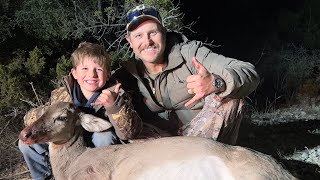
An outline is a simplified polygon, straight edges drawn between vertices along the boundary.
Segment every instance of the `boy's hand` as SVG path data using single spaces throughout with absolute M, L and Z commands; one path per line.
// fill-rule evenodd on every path
M 121 85 L 120 83 L 119 83 L 115 85 L 114 91 L 112 91 L 108 89 L 101 90 L 103 91 L 101 93 L 95 102 L 91 103 L 92 106 L 102 105 L 106 107 L 108 107 L 112 105 L 115 101 L 119 93 Z
M 192 63 L 198 71 L 198 74 L 188 76 L 187 79 L 187 83 L 188 93 L 191 94 L 195 94 L 193 98 L 186 103 L 185 102 L 185 107 L 189 106 L 190 105 L 200 99 L 213 92 L 212 78 L 212 74 L 210 74 L 206 68 L 201 64 L 199 63 L 195 57 L 192 58 Z

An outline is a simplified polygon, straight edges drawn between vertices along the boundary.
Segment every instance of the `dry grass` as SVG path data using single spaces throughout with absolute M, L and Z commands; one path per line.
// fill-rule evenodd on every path
M 1 119 L 0 124 L 0 179 L 8 179 L 12 180 L 19 179 L 31 179 L 29 171 L 25 163 L 24 162 L 23 157 L 21 153 L 18 148 L 18 133 L 20 132 L 21 128 L 22 127 L 17 124 L 20 124 L 19 121 L 20 118 L 14 117 L 16 118 L 6 119 Z

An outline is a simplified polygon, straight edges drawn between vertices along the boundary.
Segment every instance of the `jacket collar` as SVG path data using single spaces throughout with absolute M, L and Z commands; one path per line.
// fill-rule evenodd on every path
M 62 76 L 62 81 L 61 81 L 63 85 L 63 86 L 67 88 L 69 94 L 72 95 L 73 85 L 73 83 L 75 80 L 70 72 L 69 74 L 63 77 Z

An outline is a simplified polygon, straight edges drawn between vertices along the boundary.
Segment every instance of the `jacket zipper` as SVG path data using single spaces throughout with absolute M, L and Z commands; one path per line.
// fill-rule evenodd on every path
M 163 106 L 163 103 L 160 90 L 160 81 L 159 81 L 161 74 L 157 76 L 154 81 L 154 88 L 153 86 L 156 98 L 159 103 L 159 104 Z
M 151 87 L 152 92 L 155 97 L 155 98 L 160 105 L 162 106 L 163 104 L 160 92 L 159 83 L 159 76 L 158 76 L 153 80 L 152 78 L 148 77 L 148 80 Z

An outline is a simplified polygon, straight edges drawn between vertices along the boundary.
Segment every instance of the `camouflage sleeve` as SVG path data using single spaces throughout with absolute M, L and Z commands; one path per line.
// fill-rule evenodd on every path
M 65 87 L 60 87 L 56 89 L 51 92 L 50 100 L 49 100 L 48 104 L 53 104 L 57 102 L 72 102 L 72 98 L 68 91 Z
M 132 104 L 132 100 L 130 96 L 122 91 L 119 95 L 115 102 L 114 106 L 110 107 L 111 108 L 106 108 L 106 114 L 109 118 L 110 121 L 113 125 L 115 129 L 117 135 L 120 139 L 124 140 L 131 139 L 139 135 L 142 129 L 142 121 L 138 114 L 134 109 Z

